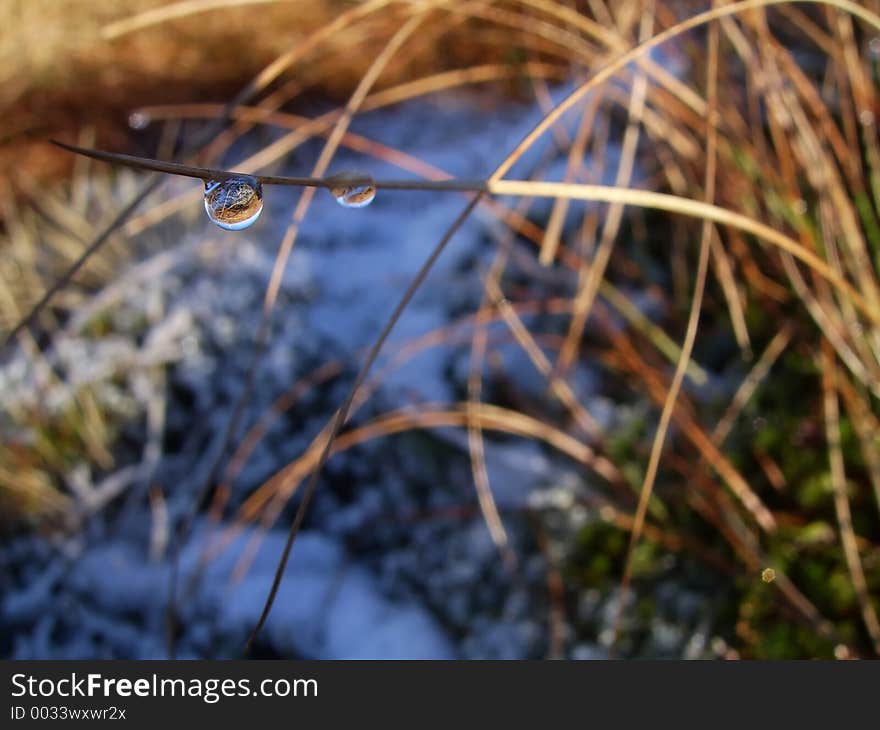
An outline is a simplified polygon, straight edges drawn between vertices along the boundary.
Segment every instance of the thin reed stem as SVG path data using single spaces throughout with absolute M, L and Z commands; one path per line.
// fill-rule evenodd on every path
M 331 189 L 339 186 L 342 181 L 341 177 L 300 177 L 259 175 L 219 169 L 199 167 L 80 147 L 55 140 L 50 140 L 56 145 L 68 151 L 110 163 L 117 164 L 137 169 L 167 173 L 209 181 L 219 181 L 237 177 L 247 177 L 252 178 L 264 185 L 271 185 L 320 188 Z M 487 192 L 487 185 L 485 181 L 459 180 L 428 181 L 415 179 L 409 180 L 375 180 L 368 176 L 345 175 L 344 180 L 345 185 L 371 185 L 377 189 L 456 192 Z
M 483 194 L 478 192 L 461 212 L 435 247 L 407 288 L 367 356 L 353 383 L 343 404 L 335 414 L 317 464 L 311 475 L 290 528 L 285 546 L 273 579 L 272 585 L 259 619 L 247 641 L 246 651 L 250 651 L 271 610 L 286 567 L 291 549 L 302 524 L 311 498 L 315 490 L 318 479 L 329 456 L 335 438 L 345 423 L 350 409 L 360 387 L 397 322 L 434 265 L 450 241 L 478 204 Z

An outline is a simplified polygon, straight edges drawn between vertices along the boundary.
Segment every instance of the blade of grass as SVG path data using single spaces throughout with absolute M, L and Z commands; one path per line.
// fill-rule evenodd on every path
M 565 342 L 556 365 L 557 372 L 564 373 L 569 370 L 577 354 L 577 348 L 589 317 L 589 313 L 609 261 L 622 222 L 624 205 L 612 204 L 608 210 L 599 244 L 581 288 L 575 298 L 574 314 L 567 333 Z M 640 134 L 641 120 L 647 92 L 647 78 L 640 73 L 635 78 L 632 86 L 629 105 L 627 111 L 628 116 L 615 183 L 616 187 L 628 187 L 631 181 L 635 160 L 635 156 Z M 649 1 L 647 10 L 643 12 L 639 38 L 642 44 L 651 36 L 654 23 L 654 3 Z
M 863 621 L 873 643 L 875 653 L 880 657 L 880 623 L 869 592 L 852 523 L 852 515 L 847 490 L 847 486 L 841 440 L 836 367 L 829 347 L 826 342 L 821 354 L 823 395 L 826 429 L 835 509 L 845 558 L 852 582 L 861 610 Z
M 311 498 L 324 465 L 328 457 L 335 437 L 344 424 L 357 391 L 373 364 L 393 328 L 440 255 L 476 206 L 483 194 L 478 193 L 462 211 L 433 250 L 408 287 L 370 351 L 356 378 L 344 402 L 332 420 L 328 435 L 315 468 L 312 473 L 289 531 L 285 546 L 261 615 L 248 640 L 246 650 L 249 651 L 266 620 L 270 612 L 288 560 L 291 548 L 299 531 Z
M 620 591 L 616 607 L 611 646 L 612 651 L 618 636 L 632 573 L 634 552 L 641 535 L 641 531 L 656 478 L 666 434 L 684 377 L 696 337 L 701 312 L 708 267 L 713 228 L 709 221 L 705 219 L 702 229 L 696 276 L 687 328 L 681 354 L 661 414 L 652 445 L 648 464 L 640 491 L 638 504 L 631 533 Z M 706 147 L 705 192 L 704 201 L 711 205 L 715 196 L 717 157 L 717 130 L 715 125 L 718 90 L 718 47 L 719 39 L 717 22 L 709 26 L 708 47 L 708 72 L 707 93 L 708 117 Z

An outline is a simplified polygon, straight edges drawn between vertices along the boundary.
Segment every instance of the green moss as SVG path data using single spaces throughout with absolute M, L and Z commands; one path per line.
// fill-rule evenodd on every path
M 833 488 L 830 472 L 822 472 L 810 476 L 803 480 L 798 487 L 796 497 L 798 504 L 803 508 L 809 510 L 813 510 L 830 505 L 833 498 Z
M 827 587 L 825 591 L 827 600 L 831 608 L 835 614 L 840 615 L 852 611 L 857 608 L 857 604 L 856 595 L 849 575 L 846 570 L 838 569 L 829 575 Z
M 649 577 L 657 574 L 658 561 L 661 556 L 657 547 L 650 541 L 643 540 L 638 543 L 633 551 L 632 564 L 632 574 L 634 578 L 643 577 Z

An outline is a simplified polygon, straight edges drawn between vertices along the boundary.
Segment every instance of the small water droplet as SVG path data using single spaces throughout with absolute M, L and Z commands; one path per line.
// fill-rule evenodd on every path
M 351 208 L 359 208 L 367 206 L 375 199 L 376 189 L 370 176 L 362 173 L 344 172 L 333 176 L 327 179 L 332 182 L 331 193 L 341 206 Z
M 205 210 L 210 220 L 221 228 L 228 230 L 241 230 L 250 226 L 257 220 L 263 210 L 262 187 L 258 180 L 250 176 L 240 175 L 222 180 L 205 181 Z
M 874 125 L 875 117 L 873 111 L 869 109 L 863 109 L 859 115 L 859 119 L 862 125 L 867 127 Z
M 142 112 L 137 111 L 131 113 L 128 118 L 128 123 L 129 127 L 135 130 L 144 130 L 152 121 L 149 115 Z
M 869 41 L 868 48 L 869 54 L 873 60 L 880 60 L 880 37 L 874 37 Z

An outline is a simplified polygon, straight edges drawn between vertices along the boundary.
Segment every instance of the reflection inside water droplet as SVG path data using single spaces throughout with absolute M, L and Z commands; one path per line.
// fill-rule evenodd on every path
M 249 227 L 257 220 L 263 210 L 262 189 L 260 182 L 251 176 L 240 175 L 219 181 L 213 180 L 205 182 L 205 209 L 210 220 L 220 227 L 227 230 L 239 230 Z
M 370 176 L 362 173 L 347 172 L 335 175 L 327 179 L 333 183 L 330 192 L 341 206 L 352 208 L 359 208 L 367 206 L 375 199 L 376 189 Z
M 135 130 L 143 130 L 150 124 L 151 120 L 150 116 L 145 113 L 136 111 L 130 114 L 128 118 L 128 123 L 129 127 Z

